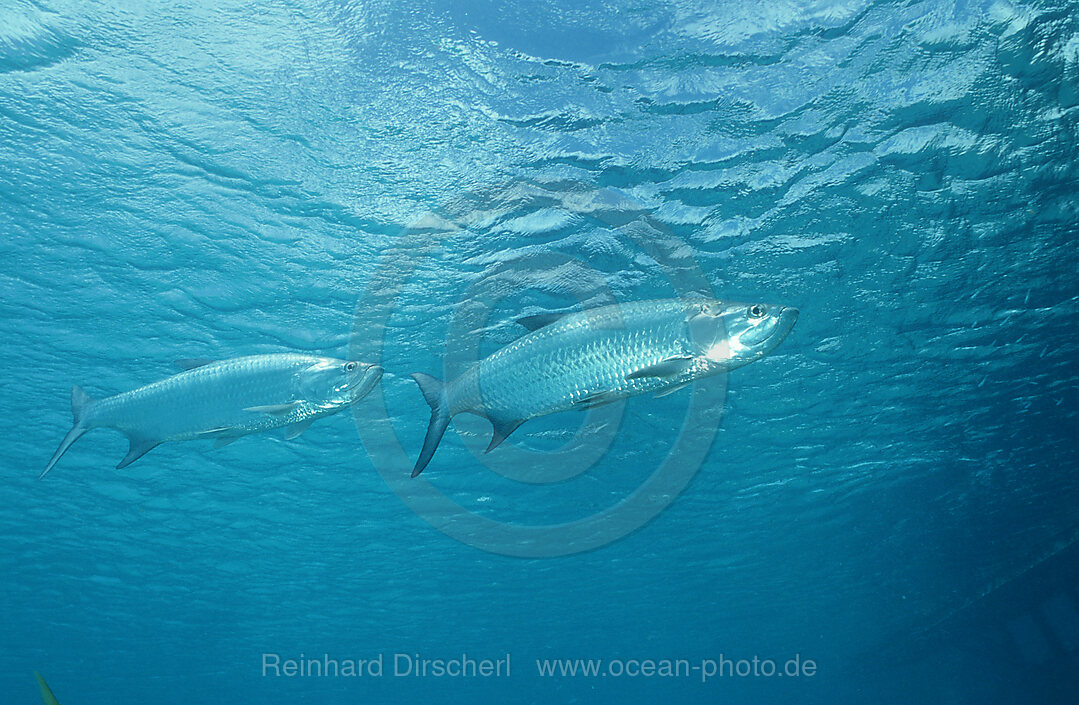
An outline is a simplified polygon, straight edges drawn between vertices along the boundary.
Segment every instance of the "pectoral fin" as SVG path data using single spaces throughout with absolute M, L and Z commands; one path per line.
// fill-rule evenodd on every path
M 650 365 L 626 375 L 626 379 L 634 379 L 652 377 L 661 378 L 676 377 L 688 370 L 692 364 L 693 358 L 688 356 L 671 356 L 657 363 Z
M 145 438 L 137 436 L 129 436 L 129 451 L 116 467 L 118 469 L 123 469 L 138 459 L 158 445 L 160 441 L 150 438 Z
M 285 438 L 286 440 L 290 440 L 294 439 L 302 434 L 310 427 L 314 420 L 314 418 L 310 418 L 292 424 L 286 427 Z
M 299 400 L 284 404 L 272 405 L 254 406 L 245 408 L 244 411 L 256 413 L 264 413 L 277 416 L 282 416 L 294 411 L 300 404 Z

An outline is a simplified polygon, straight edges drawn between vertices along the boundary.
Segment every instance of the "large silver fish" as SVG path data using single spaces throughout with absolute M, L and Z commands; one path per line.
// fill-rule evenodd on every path
M 71 445 L 88 430 L 100 427 L 116 428 L 128 437 L 131 450 L 116 467 L 122 469 L 162 442 L 208 438 L 215 440 L 215 447 L 225 446 L 243 435 L 287 426 L 286 438 L 296 438 L 316 419 L 336 413 L 367 395 L 382 377 L 382 367 L 361 362 L 296 354 L 265 354 L 218 361 L 184 360 L 176 362 L 188 371 L 137 389 L 98 400 L 91 400 L 78 385 L 71 389 L 74 424 L 40 475 L 48 473 Z
M 453 415 L 467 412 L 486 417 L 494 427 L 489 453 L 526 420 L 559 411 L 585 409 L 651 391 L 659 396 L 676 391 L 697 379 L 737 368 L 763 357 L 781 343 L 797 321 L 797 308 L 705 300 L 664 299 L 614 305 L 563 315 L 542 314 L 518 320 L 532 332 L 483 359 L 447 385 L 423 373 L 412 374 L 432 411 L 423 447 L 411 476 L 419 475 L 431 459 Z

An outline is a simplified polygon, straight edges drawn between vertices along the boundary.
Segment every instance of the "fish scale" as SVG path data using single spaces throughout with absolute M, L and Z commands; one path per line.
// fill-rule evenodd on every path
M 495 430 L 488 451 L 496 447 L 521 424 L 535 417 L 572 409 L 582 409 L 649 392 L 664 393 L 678 389 L 696 379 L 746 364 L 766 354 L 782 340 L 798 318 L 796 309 L 705 300 L 662 299 L 609 306 L 566 315 L 550 323 L 550 314 L 530 318 L 541 326 L 472 366 L 449 384 L 419 373 L 413 375 L 433 413 L 413 477 L 428 464 L 451 418 L 458 413 L 475 413 L 490 420 Z
M 316 411 L 311 404 L 302 402 L 291 411 L 275 417 L 243 411 L 249 407 L 285 404 L 293 400 L 293 380 L 300 371 L 318 363 L 320 358 L 313 356 L 283 354 L 268 356 L 252 356 L 207 364 L 135 390 L 103 399 L 95 405 L 87 420 L 95 425 L 109 426 L 125 432 L 135 430 L 163 440 L 187 440 L 202 436 L 210 429 L 228 427 L 239 433 L 257 432 L 304 420 Z
M 685 354 L 684 329 L 680 319 L 672 320 L 672 314 L 684 314 L 686 303 L 678 300 L 624 305 L 618 317 L 613 312 L 601 316 L 580 314 L 572 319 L 557 322 L 525 337 L 481 362 L 476 371 L 480 389 L 478 396 L 474 388 L 460 393 L 461 384 L 448 391 L 451 413 L 482 411 L 486 416 L 524 420 L 572 408 L 581 398 L 598 391 L 624 396 L 650 391 L 669 384 L 663 380 L 627 379 L 627 374 L 671 356 Z
M 191 369 L 151 384 L 94 402 L 77 386 L 72 391 L 73 426 L 41 474 L 46 475 L 74 441 L 91 428 L 106 427 L 120 431 L 129 437 L 130 450 L 117 467 L 125 467 L 161 442 L 211 438 L 224 445 L 243 435 L 285 427 L 290 438 L 302 433 L 313 420 L 335 413 L 366 395 L 380 379 L 383 370 L 378 366 L 308 355 L 287 353 L 240 357 L 216 362 L 189 361 Z

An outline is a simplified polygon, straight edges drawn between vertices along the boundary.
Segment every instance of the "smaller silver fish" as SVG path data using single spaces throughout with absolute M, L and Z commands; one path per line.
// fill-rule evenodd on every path
M 116 428 L 129 438 L 130 450 L 117 467 L 122 469 L 162 442 L 211 438 L 219 448 L 244 435 L 285 427 L 287 440 L 302 434 L 314 420 L 340 412 L 369 393 L 382 377 L 383 369 L 374 364 L 298 354 L 265 354 L 218 361 L 200 360 L 180 360 L 176 362 L 187 371 L 137 389 L 94 401 L 78 386 L 72 387 L 72 409 L 75 422 L 39 477 L 44 477 L 77 439 L 94 427 Z

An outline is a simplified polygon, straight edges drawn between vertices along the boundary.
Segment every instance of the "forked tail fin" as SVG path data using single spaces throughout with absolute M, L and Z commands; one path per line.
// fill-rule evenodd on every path
M 43 705 L 60 705 L 49 687 L 41 675 L 35 671 L 34 674 L 37 680 L 41 693 L 43 701 Z
M 410 477 L 415 477 L 420 474 L 430 461 L 449 423 L 450 417 L 443 382 L 429 375 L 421 373 L 413 373 L 412 378 L 417 382 L 425 399 L 430 406 L 432 411 L 430 420 L 421 452 Z
M 85 416 L 89 406 L 93 403 L 91 399 L 78 385 L 72 387 L 71 400 L 72 410 L 74 421 L 73 426 L 67 434 L 40 475 L 39 479 L 44 477 L 55 465 L 60 458 L 77 439 L 90 428 L 85 423 Z

